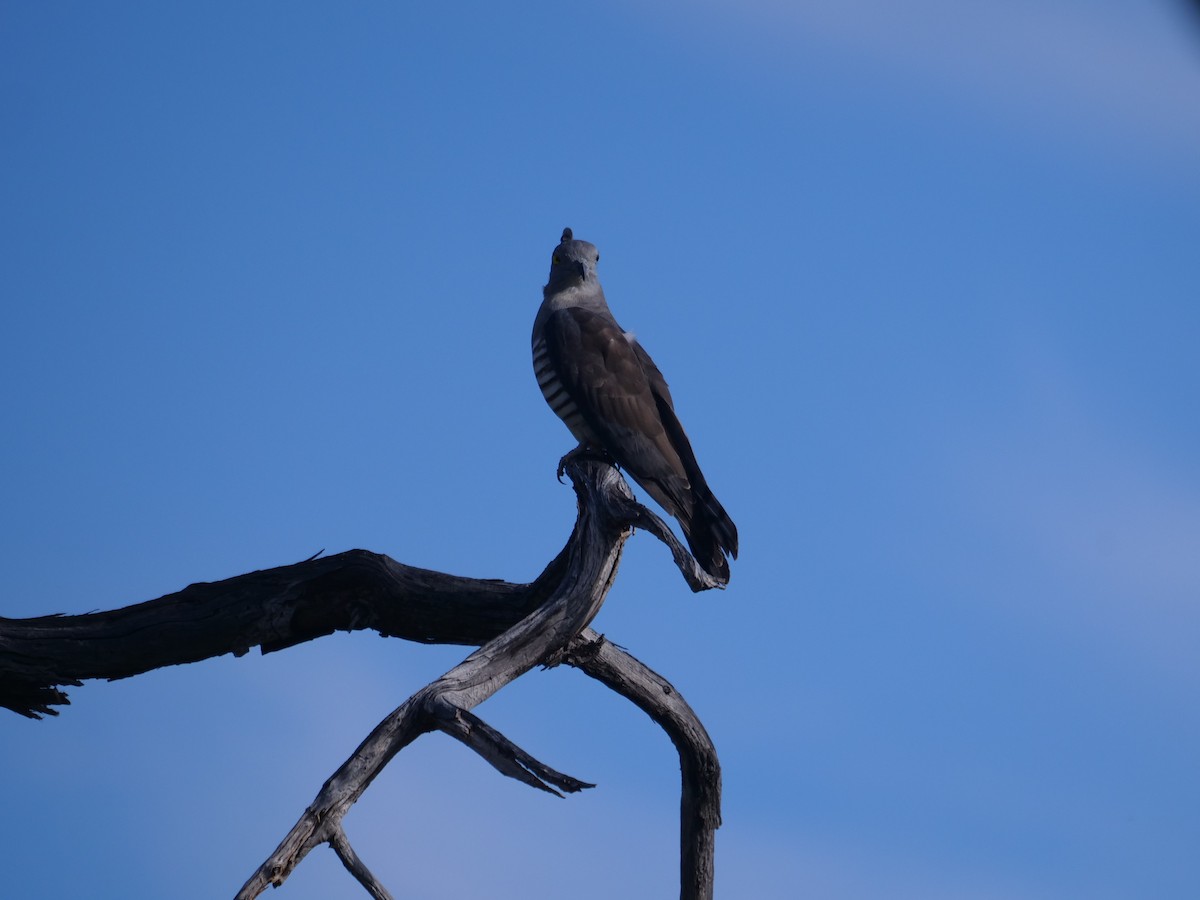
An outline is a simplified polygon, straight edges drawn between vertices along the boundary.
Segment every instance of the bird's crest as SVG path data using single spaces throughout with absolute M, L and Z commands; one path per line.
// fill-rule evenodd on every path
M 566 227 L 563 231 L 560 243 L 565 243 L 569 241 L 573 240 L 573 232 L 570 227 Z

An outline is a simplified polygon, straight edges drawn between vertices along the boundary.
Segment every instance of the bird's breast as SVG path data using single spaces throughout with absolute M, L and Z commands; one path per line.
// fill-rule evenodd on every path
M 533 362 L 536 379 L 546 401 L 554 413 L 563 421 L 574 436 L 580 442 L 596 446 L 598 442 L 581 414 L 577 405 L 567 392 L 554 368 L 544 338 L 540 338 L 533 343 Z

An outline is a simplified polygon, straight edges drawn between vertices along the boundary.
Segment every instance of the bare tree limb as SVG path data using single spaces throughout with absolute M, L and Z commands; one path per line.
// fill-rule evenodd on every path
M 720 826 L 721 773 L 715 747 L 696 714 L 670 683 L 631 655 L 589 628 L 572 641 L 565 654 L 564 661 L 591 676 L 633 702 L 666 731 L 679 753 L 682 779 L 681 806 L 681 900 L 712 900 L 714 879 L 715 831 Z
M 629 516 L 631 524 L 642 528 L 660 539 L 671 551 L 673 560 L 691 589 L 695 592 L 712 589 L 725 589 L 725 584 L 712 577 L 701 567 L 662 519 L 645 507 L 635 502 L 630 503 Z
M 342 828 L 338 826 L 329 837 L 329 844 L 345 867 L 351 874 L 368 892 L 374 900 L 395 900 L 392 896 L 363 863 L 351 846 Z
M 121 679 L 166 666 L 189 663 L 230 653 L 240 657 L 257 645 L 265 654 L 339 631 L 374 629 L 381 634 L 426 643 L 480 645 L 506 630 L 546 600 L 564 575 L 569 543 L 532 584 L 460 577 L 404 565 L 384 555 L 357 550 L 242 575 L 216 582 L 194 584 L 174 594 L 115 610 L 69 616 L 55 615 L 22 619 L 0 618 L 0 705 L 32 718 L 59 714 L 54 706 L 70 703 L 60 686 L 78 686 L 86 679 Z
M 116 679 L 227 653 L 242 655 L 255 646 L 268 653 L 339 630 L 370 629 L 411 640 L 479 646 L 461 663 L 416 693 L 381 722 L 328 781 L 280 845 L 247 882 L 238 897 L 256 897 L 270 884 L 280 885 L 312 847 L 328 842 L 350 873 L 376 899 L 390 896 L 356 855 L 342 827 L 342 817 L 392 757 L 421 734 L 437 729 L 468 745 L 502 773 L 555 795 L 593 786 L 546 766 L 469 711 L 534 665 L 567 662 L 635 702 L 666 730 L 679 751 L 683 778 L 681 806 L 681 899 L 702 900 L 712 897 L 713 833 L 719 822 L 720 771 L 711 741 L 693 712 L 667 681 L 586 627 L 600 607 L 614 579 L 624 542 L 635 524 L 663 539 L 693 591 L 719 586 L 703 572 L 661 520 L 635 502 L 620 474 L 603 462 L 583 457 L 566 465 L 578 499 L 578 519 L 566 546 L 534 582 L 525 585 L 454 576 L 402 565 L 385 556 L 358 550 L 189 587 L 156 600 L 108 612 L 0 621 L 0 704 L 32 718 L 58 713 L 53 707 L 70 702 L 61 688 L 92 678 Z
M 563 647 L 590 622 L 600 608 L 616 574 L 621 550 L 632 529 L 618 516 L 631 497 L 628 487 L 610 466 L 602 466 L 594 479 L 573 479 L 579 498 L 580 513 L 569 550 L 565 574 L 546 603 L 508 630 L 479 648 L 440 678 L 418 691 L 382 721 L 326 784 L 273 854 L 261 865 L 238 894 L 236 900 L 252 900 L 270 885 L 280 885 L 313 846 L 329 841 L 351 806 L 396 753 L 423 733 L 440 727 L 459 737 L 462 730 L 460 716 Z M 491 751 L 513 746 L 506 740 L 487 744 Z M 516 757 L 509 756 L 505 762 L 511 766 L 520 766 Z M 552 771 L 538 762 L 537 769 Z M 521 750 L 521 758 L 531 758 Z

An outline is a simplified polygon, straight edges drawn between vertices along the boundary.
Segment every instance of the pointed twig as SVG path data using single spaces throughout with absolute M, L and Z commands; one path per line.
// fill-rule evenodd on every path
M 501 773 L 537 789 L 562 797 L 561 791 L 572 793 L 595 786 L 559 772 L 545 765 L 513 743 L 505 736 L 469 711 L 454 708 L 439 716 L 439 729 L 462 742 L 480 755 Z
M 726 585 L 715 579 L 704 570 L 661 518 L 640 503 L 631 500 L 626 510 L 629 523 L 648 532 L 661 540 L 671 551 L 673 560 L 693 592 L 699 592 L 715 588 L 724 589 Z

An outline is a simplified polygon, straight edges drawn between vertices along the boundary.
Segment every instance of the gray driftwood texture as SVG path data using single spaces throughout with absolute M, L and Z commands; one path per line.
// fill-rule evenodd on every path
M 236 895 L 241 900 L 259 896 L 270 885 L 279 886 L 311 849 L 326 842 L 373 898 L 391 896 L 356 855 L 342 827 L 343 817 L 389 760 L 421 734 L 439 730 L 472 748 L 501 773 L 553 794 L 578 791 L 593 786 L 549 768 L 474 715 L 471 709 L 535 666 L 565 664 L 578 668 L 636 704 L 666 731 L 679 752 L 681 767 L 681 899 L 690 900 L 713 897 L 714 830 L 720 825 L 720 770 L 713 743 L 693 711 L 669 682 L 588 627 L 603 603 L 617 570 L 623 545 L 636 525 L 664 540 L 687 583 L 698 592 L 716 586 L 657 516 L 636 503 L 620 475 L 606 463 L 584 457 L 565 462 L 578 499 L 578 517 L 566 546 L 530 584 L 466 578 L 406 566 L 380 554 L 358 550 L 192 586 L 177 593 L 121 609 L 82 615 L 0 620 L 0 705 L 31 718 L 57 714 L 56 706 L 70 703 L 63 689 L 89 679 L 115 679 L 224 654 L 275 651 L 340 630 L 374 629 L 381 634 L 417 641 L 479 646 L 468 657 L 391 712 L 328 780 L 294 826 Z

